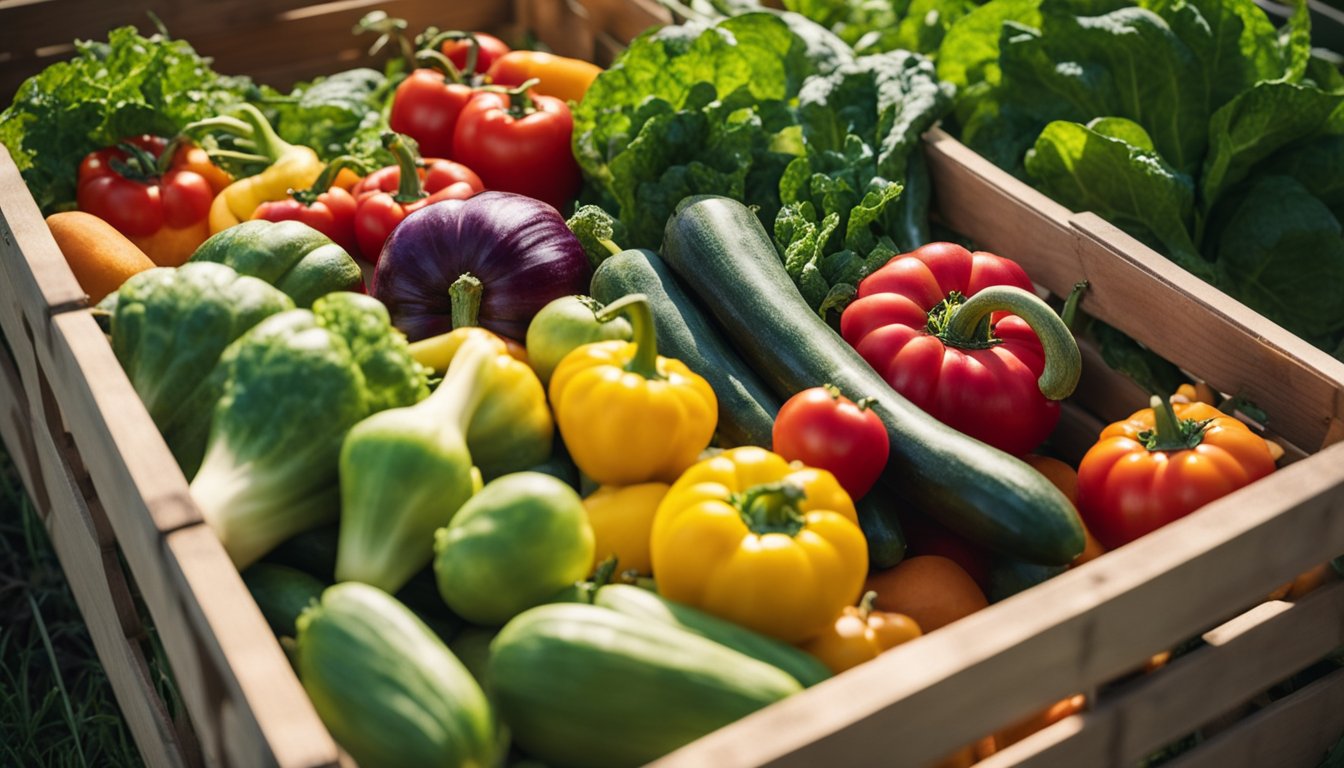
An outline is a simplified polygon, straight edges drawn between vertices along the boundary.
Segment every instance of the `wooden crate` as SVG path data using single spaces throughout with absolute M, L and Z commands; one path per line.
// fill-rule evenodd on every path
M 1280 472 L 1142 540 L 729 726 L 659 761 L 662 766 L 808 765 L 924 765 L 1065 695 L 1103 690 L 1092 707 L 986 760 L 984 765 L 1130 765 L 1154 749 L 1220 718 L 1232 724 L 1181 759 L 1181 765 L 1312 766 L 1344 728 L 1344 673 L 1337 672 L 1234 723 L 1226 715 L 1344 643 L 1344 584 L 1335 581 L 1295 604 L 1262 599 L 1274 586 L 1344 550 L 1344 448 L 1340 445 L 1344 366 L 1184 273 L 1093 215 L 1071 213 L 1022 185 L 935 129 L 925 140 L 941 219 L 987 248 L 1019 260 L 1042 286 L 1061 296 L 1080 278 L 1092 283 L 1081 309 L 1126 332 L 1222 391 L 1244 395 L 1266 409 L 1291 461 Z M 343 762 L 240 579 L 188 495 L 185 481 L 114 357 L 7 154 L 0 149 L 0 322 L 11 355 L 0 355 L 0 432 L 45 520 L 138 746 L 151 765 L 327 766 Z M 670 18 L 649 0 L 529 0 L 444 4 L 405 0 L 309 5 L 285 0 L 149 3 L 172 31 L 215 59 L 217 68 L 279 85 L 360 62 L 362 45 L 348 30 L 365 11 L 381 7 L 420 26 L 534 30 L 553 50 L 605 62 L 634 34 Z M 77 37 L 101 38 L 112 25 L 140 22 L 117 5 L 77 0 L 0 5 L 0 92 L 49 60 L 38 55 Z M 1145 405 L 1139 392 L 1093 361 L 1057 438 L 1075 447 L 1091 439 L 1098 425 Z M 174 720 L 151 684 L 131 585 L 138 589 L 178 682 L 189 718 Z M 1153 673 L 1111 686 L 1153 654 L 1201 634 L 1206 644 Z

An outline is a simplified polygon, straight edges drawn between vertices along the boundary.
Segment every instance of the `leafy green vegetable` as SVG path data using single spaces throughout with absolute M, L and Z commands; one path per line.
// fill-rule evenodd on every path
M 928 53 L 935 52 L 952 23 L 977 7 L 975 0 L 861 0 L 857 2 L 846 0 L 785 0 L 784 6 L 830 29 L 859 53 L 864 54 L 900 50 Z
M 266 317 L 295 307 L 292 299 L 262 280 L 239 274 L 229 267 L 211 263 L 189 263 L 177 268 L 156 268 L 134 275 L 120 288 L 111 321 L 111 345 L 117 357 L 188 479 L 193 476 L 203 456 L 212 410 L 221 393 L 209 376 L 225 347 Z
M 211 69 L 209 59 L 199 57 L 188 43 L 158 34 L 144 37 L 133 27 L 121 27 L 110 31 L 107 42 L 76 41 L 76 54 L 71 60 L 54 64 L 21 85 L 12 104 L 0 114 L 0 142 L 7 147 L 44 215 L 73 205 L 78 165 L 87 153 L 139 134 L 174 135 L 186 123 L 218 114 L 224 107 L 257 95 L 249 78 L 221 76 Z
M 795 95 L 812 68 L 802 42 L 779 17 L 768 13 L 749 13 L 709 26 L 697 23 L 664 27 L 639 36 L 608 70 L 599 75 L 575 111 L 574 150 L 585 176 L 586 197 L 616 212 L 631 234 L 630 247 L 657 247 L 665 221 L 681 198 L 696 193 L 718 193 L 743 198 L 749 189 L 767 193 L 764 200 L 754 200 L 771 219 L 778 208 L 777 193 L 769 194 L 790 155 L 800 151 L 787 134 L 794 122 L 784 102 Z
M 1095 211 L 1179 264 L 1312 342 L 1332 351 L 1344 340 L 1344 303 L 1337 299 L 1342 281 L 1340 220 L 1344 202 L 1344 75 L 1310 50 L 1310 18 L 1301 2 L 1280 31 L 1252 0 L 1101 0 L 993 0 L 952 25 L 939 52 L 939 73 L 959 86 L 955 128 L 967 144 L 1072 209 Z
M 353 293 L 331 293 L 315 302 L 312 310 L 295 309 L 268 317 L 227 347 L 211 375 L 221 381 L 222 395 L 215 408 L 204 460 L 190 486 L 191 494 L 237 566 L 245 567 L 284 539 L 336 517 L 339 508 L 337 470 L 341 443 L 350 427 L 378 409 L 410 405 L 429 394 L 425 372 L 410 356 L 404 337 L 391 326 L 387 311 L 375 298 Z
M 356 68 L 296 85 L 287 96 L 263 86 L 263 103 L 273 126 L 284 140 L 313 147 L 325 162 L 342 155 L 351 155 L 371 169 L 391 164 L 395 161 L 382 145 L 381 135 L 387 128 L 383 107 L 389 103 L 393 82 L 385 74 L 369 68 Z

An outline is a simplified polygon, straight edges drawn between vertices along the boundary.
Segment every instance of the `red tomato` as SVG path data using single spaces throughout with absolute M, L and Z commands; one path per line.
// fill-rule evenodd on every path
M 347 190 L 333 185 L 325 192 L 319 193 L 311 199 L 300 199 L 295 193 L 277 201 L 264 202 L 255 209 L 251 218 L 272 221 L 296 220 L 308 225 L 330 238 L 352 256 L 360 255 L 355 233 L 356 200 Z
M 510 48 L 504 41 L 490 34 L 474 31 L 474 36 L 479 47 L 474 68 L 468 68 L 471 43 L 469 39 L 448 40 L 442 44 L 441 51 L 463 74 L 469 77 L 474 74 L 485 73 L 498 58 L 510 52 Z
M 454 81 L 434 68 L 421 68 L 413 71 L 396 89 L 389 115 L 390 130 L 409 136 L 415 140 L 423 156 L 450 157 L 454 130 L 462 110 L 476 92 L 470 85 Z
M 1105 548 L 1113 549 L 1138 538 L 1272 472 L 1275 465 L 1264 440 L 1239 421 L 1204 403 L 1177 403 L 1165 414 L 1157 397 L 1154 407 L 1138 411 L 1125 420 L 1108 425 L 1080 462 L 1078 473 L 1078 506 L 1085 524 Z
M 529 93 L 484 91 L 478 93 L 461 112 L 454 135 L 452 156 L 479 174 L 487 189 L 524 194 L 548 203 L 562 211 L 578 193 L 581 177 L 571 146 L 573 119 L 567 104 L 557 98 Z
M 863 403 L 856 403 L 845 397 L 834 386 L 808 388 L 796 394 L 781 407 L 773 428 L 773 450 L 787 459 L 830 471 L 853 499 L 859 499 L 867 493 L 885 467 L 889 452 L 888 435 L 880 417 Z

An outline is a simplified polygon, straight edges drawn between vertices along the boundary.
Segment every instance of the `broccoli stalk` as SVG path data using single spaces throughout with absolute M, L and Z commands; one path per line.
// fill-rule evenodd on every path
M 189 490 L 237 567 L 244 568 L 285 539 L 337 517 L 339 506 L 337 467 L 341 444 L 349 429 L 376 409 L 409 405 L 428 395 L 425 371 L 411 359 L 404 337 L 391 327 L 386 309 L 373 298 L 351 293 L 333 293 L 315 303 L 312 310 L 290 310 L 265 319 L 226 349 L 214 374 L 222 380 L 222 395 L 215 407 L 204 458 Z

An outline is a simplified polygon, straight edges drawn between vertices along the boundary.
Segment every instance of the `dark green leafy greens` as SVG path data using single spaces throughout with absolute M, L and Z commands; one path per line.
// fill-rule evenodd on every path
M 627 247 L 659 247 L 666 220 L 681 199 L 694 194 L 723 194 L 749 203 L 774 237 L 789 271 L 812 306 L 823 311 L 844 306 L 859 278 L 894 254 L 927 240 L 928 173 L 920 161 L 919 136 L 951 107 L 951 89 L 938 81 L 929 59 L 904 51 L 857 57 L 827 42 L 833 35 L 800 16 L 730 8 L 736 15 L 710 23 L 693 22 L 643 34 L 599 77 L 575 112 L 575 151 L 585 175 L 585 199 L 613 212 L 628 231 Z
M 6 146 L 44 214 L 73 206 L 78 165 L 86 154 L 130 136 L 141 134 L 172 135 L 189 122 L 218 114 L 224 107 L 257 95 L 250 79 L 220 75 L 211 69 L 209 59 L 200 57 L 188 43 L 161 35 L 141 36 L 133 26 L 110 30 L 107 42 L 77 41 L 73 59 L 54 64 L 21 85 L 12 103 L 0 115 L 0 142 Z
M 954 23 L 937 55 L 939 74 L 959 87 L 952 128 L 972 148 L 1076 210 L 1092 210 L 1291 331 L 1329 350 L 1344 340 L 1344 249 L 1339 218 L 1344 208 L 1344 88 L 1339 70 L 1311 53 L 1309 16 L 1301 3 L 1280 31 L 1252 0 L 1098 0 L 992 0 Z
M 382 133 L 387 130 L 387 121 L 383 109 L 388 105 L 395 79 L 377 70 L 361 67 L 318 78 L 310 82 L 297 84 L 288 95 L 264 86 L 262 104 L 280 136 L 288 142 L 311 146 L 325 162 L 343 155 L 352 156 L 370 169 L 394 163 L 394 159 L 382 145 Z

